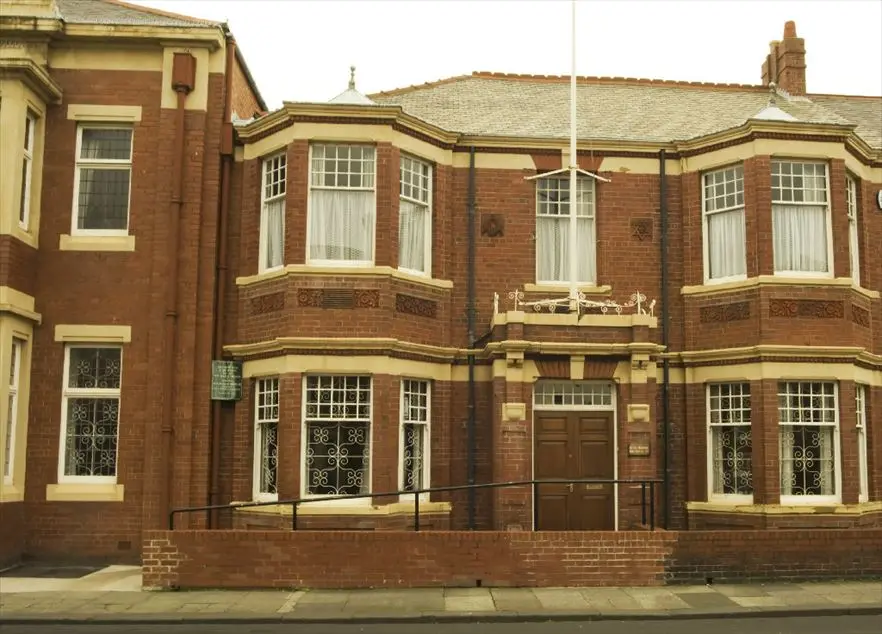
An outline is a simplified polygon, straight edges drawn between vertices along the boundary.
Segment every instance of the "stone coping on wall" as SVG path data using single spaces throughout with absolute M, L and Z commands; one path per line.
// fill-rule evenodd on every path
M 803 504 L 793 505 L 739 503 L 705 502 L 692 501 L 685 504 L 688 512 L 775 515 L 862 515 L 871 513 L 882 512 L 882 501 L 865 502 L 854 504 Z

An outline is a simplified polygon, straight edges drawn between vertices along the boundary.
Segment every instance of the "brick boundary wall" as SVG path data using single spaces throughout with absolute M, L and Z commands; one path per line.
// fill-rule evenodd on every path
M 882 576 L 882 529 L 850 530 L 812 530 L 649 532 L 499 532 L 209 531 L 150 531 L 145 534 L 143 576 L 144 588 L 274 588 L 465 587 L 644 586 L 674 583 L 704 583 L 708 577 L 721 581 L 865 578 Z

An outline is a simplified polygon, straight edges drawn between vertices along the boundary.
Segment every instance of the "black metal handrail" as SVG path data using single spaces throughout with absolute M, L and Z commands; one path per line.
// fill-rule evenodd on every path
M 175 516 L 178 514 L 227 509 L 234 509 L 290 505 L 292 509 L 291 530 L 297 530 L 297 511 L 300 504 L 353 499 L 378 498 L 407 495 L 414 495 L 414 531 L 420 531 L 420 494 L 450 492 L 465 490 L 506 488 L 520 486 L 531 486 L 533 495 L 533 531 L 538 530 L 539 520 L 539 507 L 538 500 L 539 486 L 546 484 L 564 484 L 641 485 L 641 509 L 642 525 L 647 525 L 647 486 L 649 490 L 648 503 L 650 531 L 655 529 L 655 485 L 663 482 L 658 479 L 534 479 L 529 480 L 474 484 L 455 485 L 389 492 L 354 494 L 291 499 L 287 500 L 255 502 L 240 502 L 221 505 L 212 505 L 172 509 L 169 513 L 169 530 L 175 530 Z

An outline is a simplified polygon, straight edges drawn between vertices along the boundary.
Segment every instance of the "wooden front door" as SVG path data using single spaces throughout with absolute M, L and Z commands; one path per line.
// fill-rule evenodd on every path
M 614 473 L 613 412 L 578 411 L 574 412 L 535 412 L 535 479 L 567 478 L 571 479 L 582 478 L 613 479 Z M 538 530 L 614 530 L 614 486 L 610 484 L 544 484 L 539 486 L 538 502 Z

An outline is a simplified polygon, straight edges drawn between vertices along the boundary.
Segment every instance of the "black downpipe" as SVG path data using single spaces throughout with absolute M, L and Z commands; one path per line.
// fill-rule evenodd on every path
M 661 148 L 659 156 L 659 171 L 661 239 L 661 263 L 662 343 L 665 353 L 669 351 L 668 257 L 668 216 L 666 174 L 666 151 Z M 671 477 L 670 446 L 670 395 L 669 391 L 670 375 L 670 361 L 666 353 L 662 364 L 663 371 L 662 390 L 663 448 L 663 480 L 664 484 L 663 527 L 668 530 L 670 521 L 671 493 L 670 489 Z
M 467 261 L 467 321 L 468 353 L 468 403 L 467 440 L 467 481 L 469 485 L 475 484 L 476 467 L 475 463 L 476 425 L 475 353 L 474 348 L 476 339 L 475 332 L 476 304 L 476 275 L 475 252 L 476 248 L 475 195 L 475 149 L 473 145 L 470 149 L 467 210 L 468 230 Z M 468 530 L 474 530 L 476 505 L 474 488 L 468 488 Z

